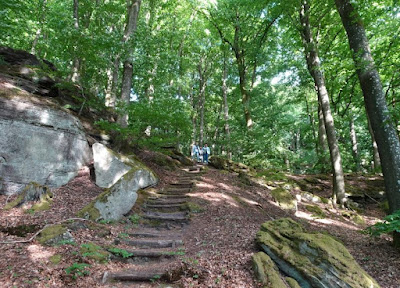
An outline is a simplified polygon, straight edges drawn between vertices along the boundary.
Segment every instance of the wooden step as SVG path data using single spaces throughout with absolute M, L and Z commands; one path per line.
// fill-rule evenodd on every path
M 126 258 L 172 258 L 178 255 L 182 255 L 184 254 L 183 250 L 175 250 L 167 249 L 169 250 L 161 249 L 138 249 L 134 250 L 127 250 L 128 253 L 133 254 L 130 256 Z M 115 257 L 115 259 L 125 260 L 125 258 L 121 259 L 119 258 L 121 257 Z
M 182 206 L 185 202 L 181 203 L 175 203 L 177 204 L 169 203 L 151 204 L 147 204 L 144 206 L 145 208 L 156 209 L 166 209 L 181 208 Z
M 161 194 L 157 197 L 150 197 L 147 199 L 154 200 L 160 199 L 173 198 L 184 199 L 189 198 L 189 196 L 184 194 Z
M 183 182 L 171 183 L 169 184 L 170 186 L 175 188 L 175 187 L 180 188 L 192 188 L 194 185 L 195 184 L 191 181 L 181 181 Z
M 135 240 L 117 240 L 124 244 L 141 248 L 173 248 L 178 247 L 183 245 L 183 241 L 179 239 L 166 239 L 168 240 L 162 239 L 139 239 Z
M 173 192 L 184 193 L 188 193 L 192 190 L 191 188 L 179 187 L 170 187 L 162 191 Z
M 183 237 L 182 233 L 178 233 L 164 232 L 165 233 L 160 232 L 154 233 L 156 232 L 150 232 L 142 231 L 144 232 L 138 231 L 140 232 L 128 233 L 129 236 L 139 238 L 161 238 L 176 239 L 180 239 Z
M 135 270 L 115 273 L 111 273 L 107 271 L 103 274 L 102 283 L 104 284 L 110 281 L 153 281 L 161 278 L 166 272 L 166 271 L 159 269 L 161 270 L 149 270 L 141 271 Z
M 169 198 L 171 199 L 165 198 L 155 198 L 154 200 L 148 201 L 146 205 L 148 204 L 153 205 L 168 205 L 179 204 L 183 204 L 187 202 L 189 200 L 186 198 L 180 198 L 182 199 L 176 198 Z
M 147 212 L 146 214 L 142 216 L 143 218 L 152 220 L 171 221 L 188 221 L 189 219 L 186 212 L 169 213 L 153 212 Z
M 188 193 L 190 193 L 190 189 L 183 190 L 181 189 L 170 189 L 166 190 L 157 192 L 157 194 L 166 195 L 184 195 Z

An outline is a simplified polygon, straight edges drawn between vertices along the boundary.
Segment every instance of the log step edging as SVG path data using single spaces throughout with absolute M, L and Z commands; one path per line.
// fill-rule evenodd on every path
M 181 240 L 149 240 L 145 239 L 147 240 L 126 240 L 120 241 L 127 245 L 143 248 L 173 248 L 178 247 L 183 245 L 183 241 Z

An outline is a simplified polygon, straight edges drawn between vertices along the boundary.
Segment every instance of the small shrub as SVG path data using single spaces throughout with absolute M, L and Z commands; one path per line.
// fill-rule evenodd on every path
M 129 218 L 129 219 L 133 224 L 138 225 L 141 218 L 141 216 L 140 215 L 135 213 L 136 214 L 131 215 Z
M 394 213 L 387 216 L 383 219 L 385 221 L 377 223 L 369 227 L 364 230 L 367 234 L 369 234 L 373 236 L 378 236 L 382 234 L 388 234 L 394 232 L 400 232 L 400 210 L 398 210 L 394 212 Z
M 76 280 L 79 277 L 81 277 L 89 275 L 90 273 L 89 271 L 84 268 L 88 267 L 92 266 L 91 265 L 84 263 L 75 263 L 65 269 L 67 275 L 71 275 L 72 279 Z
M 114 247 L 112 247 L 106 250 L 110 251 L 109 252 L 117 256 L 124 258 L 128 258 L 134 255 L 132 254 L 134 253 L 131 253 L 123 249 L 118 248 Z

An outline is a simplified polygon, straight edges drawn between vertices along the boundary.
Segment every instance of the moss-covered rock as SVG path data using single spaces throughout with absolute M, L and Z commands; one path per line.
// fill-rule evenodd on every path
M 8 210 L 16 207 L 20 207 L 30 202 L 34 202 L 32 208 L 34 212 L 49 210 L 53 201 L 53 195 L 48 187 L 35 182 L 30 182 L 23 190 L 18 196 L 18 197 L 6 205 L 4 209 Z
M 70 234 L 65 226 L 60 224 L 56 224 L 58 225 L 52 225 L 45 228 L 39 234 L 37 238 L 38 241 L 43 245 L 54 245 L 59 242 L 62 241 L 69 240 L 73 241 L 73 236 Z
M 375 288 L 379 287 L 375 280 L 366 273 L 358 264 L 343 245 L 332 237 L 328 235 L 319 233 L 307 233 L 301 225 L 291 219 L 286 218 L 264 223 L 257 234 L 256 241 L 260 248 L 273 259 L 277 266 L 287 275 L 296 280 L 301 287 L 349 287 L 360 288 L 362 287 Z
M 279 270 L 275 264 L 272 260 L 266 253 L 262 252 L 258 252 L 252 256 L 253 264 L 253 269 L 255 273 L 257 280 L 261 282 L 264 288 L 281 288 L 286 286 L 280 275 Z
M 342 211 L 341 215 L 346 218 L 352 221 L 356 224 L 361 226 L 366 224 L 366 223 L 362 216 L 361 216 L 355 212 L 349 211 Z
M 271 195 L 273 196 L 274 200 L 281 208 L 289 210 L 296 210 L 297 208 L 297 202 L 295 198 L 291 193 L 284 189 L 280 187 L 277 188 L 271 191 Z
M 143 164 L 133 167 L 116 182 L 111 188 L 107 189 L 89 204 L 77 213 L 77 216 L 96 221 L 101 220 L 118 220 L 130 211 L 138 198 L 137 192 L 139 189 L 144 188 L 157 183 L 157 179 L 151 170 L 147 169 Z
M 285 277 L 285 279 L 287 283 L 290 287 L 291 288 L 301 288 L 301 287 L 296 280 L 290 277 Z
M 248 166 L 242 163 L 238 163 L 231 160 L 229 160 L 225 158 L 217 156 L 211 156 L 209 159 L 209 164 L 213 167 L 221 170 L 225 170 L 237 173 L 247 173 L 248 175 L 253 174 L 254 171 Z
M 313 217 L 320 218 L 326 218 L 326 214 L 325 213 L 319 206 L 313 205 L 308 205 L 305 207 L 307 211 L 311 212 Z

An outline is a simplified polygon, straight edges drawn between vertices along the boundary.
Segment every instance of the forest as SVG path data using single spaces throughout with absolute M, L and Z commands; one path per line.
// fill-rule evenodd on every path
M 212 156 L 243 163 L 256 169 L 274 169 L 295 175 L 314 174 L 331 174 L 333 203 L 341 207 L 351 207 L 344 175 L 383 175 L 389 213 L 399 216 L 400 200 L 400 6 L 399 0 L 282 0 L 80 0 L 0 0 L 0 45 L 29 52 L 52 63 L 57 69 L 49 71 L 59 82 L 60 87 L 77 86 L 81 92 L 75 95 L 76 107 L 64 107 L 80 112 L 83 107 L 115 115 L 114 119 L 104 118 L 95 123 L 104 131 L 117 131 L 124 140 L 135 146 L 156 151 L 173 145 L 189 157 L 193 143 L 210 146 Z M 393 227 L 395 245 L 400 246 L 400 231 Z

